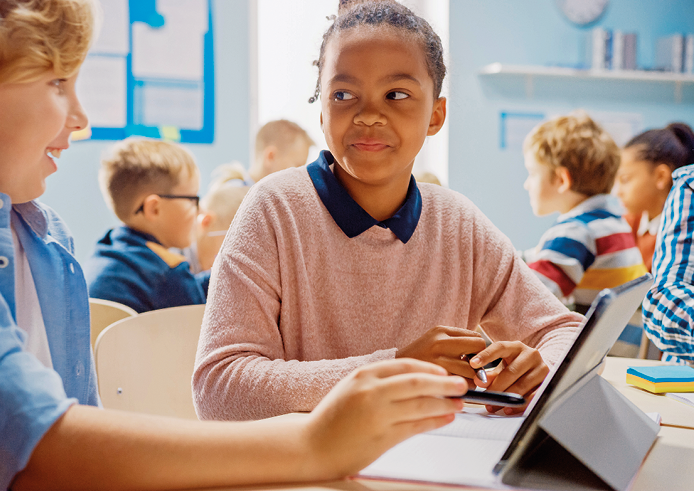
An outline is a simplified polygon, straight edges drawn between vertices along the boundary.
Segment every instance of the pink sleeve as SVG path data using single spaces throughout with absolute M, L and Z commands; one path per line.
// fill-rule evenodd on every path
M 480 318 L 480 326 L 492 340 L 519 340 L 529 346 L 538 349 L 548 366 L 557 363 L 577 334 L 583 316 L 568 310 L 542 283 L 518 255 L 510 241 L 478 210 L 475 218 L 474 235 L 474 248 L 476 252 L 474 262 L 474 280 L 472 308 L 478 310 L 477 315 L 471 315 L 471 319 Z
M 395 357 L 395 349 L 380 350 L 368 355 L 341 359 L 310 361 L 285 360 L 282 336 L 300 336 L 299 332 L 291 326 L 278 326 L 281 297 L 281 282 L 277 239 L 273 224 L 276 220 L 275 209 L 268 205 L 274 198 L 266 194 L 259 196 L 259 186 L 255 186 L 240 209 L 214 266 L 193 375 L 193 391 L 196 410 L 200 419 L 235 420 L 260 419 L 286 413 L 312 410 L 334 385 L 354 369 L 367 363 Z

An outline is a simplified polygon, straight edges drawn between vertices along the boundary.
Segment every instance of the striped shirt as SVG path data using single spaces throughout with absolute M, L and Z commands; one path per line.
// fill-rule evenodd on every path
M 599 194 L 585 200 L 568 212 L 559 216 L 554 225 L 544 233 L 537 248 L 525 253 L 525 259 L 541 280 L 554 294 L 566 303 L 575 303 L 577 307 L 588 307 L 603 288 L 613 288 L 647 273 L 640 252 L 635 243 L 630 226 L 621 216 L 621 210 L 609 195 Z
M 658 348 L 663 351 L 663 361 L 694 364 L 694 254 L 692 250 L 692 234 L 694 230 L 694 164 L 676 170 L 673 174 L 674 183 L 663 210 L 661 226 L 658 232 L 653 263 L 654 285 L 648 293 L 643 305 L 644 326 L 648 336 Z

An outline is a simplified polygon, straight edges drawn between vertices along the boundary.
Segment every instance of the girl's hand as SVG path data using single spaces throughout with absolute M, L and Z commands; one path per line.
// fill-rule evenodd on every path
M 394 445 L 418 433 L 435 429 L 452 422 L 456 413 L 463 408 L 461 399 L 449 399 L 445 396 L 463 395 L 467 390 L 467 383 L 460 377 L 447 375 L 446 370 L 433 364 L 411 359 L 402 359 L 379 362 L 359 368 L 337 384 L 312 412 L 307 427 L 309 450 L 309 461 L 327 479 L 342 477 L 353 474 L 365 467 Z
M 544 362 L 538 350 L 531 348 L 519 341 L 502 341 L 493 343 L 471 359 L 470 364 L 473 368 L 479 368 L 501 357 L 502 361 L 495 369 L 487 372 L 488 383 L 484 384 L 476 380 L 477 385 L 493 391 L 502 391 L 515 393 L 524 396 L 528 402 L 532 399 L 536 390 L 550 372 L 549 368 Z M 515 408 L 504 408 L 504 414 L 516 414 L 524 411 L 526 406 Z M 501 407 L 487 405 L 486 409 L 490 412 L 497 412 Z
M 397 351 L 396 358 L 413 358 L 434 363 L 446 369 L 449 373 L 465 377 L 471 385 L 476 374 L 467 361 L 460 360 L 462 355 L 479 352 L 485 348 L 486 344 L 483 337 L 477 332 L 461 328 L 444 326 L 436 326 L 425 333 L 419 338 L 406 347 Z

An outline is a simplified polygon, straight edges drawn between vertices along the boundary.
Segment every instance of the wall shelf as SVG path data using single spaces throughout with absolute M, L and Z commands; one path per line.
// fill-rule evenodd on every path
M 533 80 L 535 77 L 567 79 L 603 80 L 672 83 L 674 87 L 674 98 L 676 103 L 682 103 L 682 85 L 694 84 L 694 74 L 688 74 L 632 70 L 592 70 L 557 67 L 532 66 L 520 65 L 509 65 L 498 63 L 492 63 L 481 68 L 479 74 L 483 76 L 499 76 L 506 75 L 521 76 L 525 78 L 526 96 L 532 98 L 534 90 Z

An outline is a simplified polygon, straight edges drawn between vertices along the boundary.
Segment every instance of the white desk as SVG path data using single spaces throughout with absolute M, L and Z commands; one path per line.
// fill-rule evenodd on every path
M 630 366 L 649 366 L 663 364 L 659 361 L 618 358 L 609 357 L 602 376 L 607 380 L 636 405 L 646 412 L 659 412 L 663 419 L 662 423 L 673 426 L 662 426 L 657 439 L 640 470 L 630 491 L 691 491 L 694 487 L 694 409 L 667 397 L 651 394 L 626 384 L 626 369 Z M 282 490 L 305 491 L 451 491 L 451 489 L 479 490 L 483 488 L 461 487 L 443 485 L 354 479 L 325 483 L 294 485 L 270 485 L 224 489 L 240 491 L 278 491 Z

